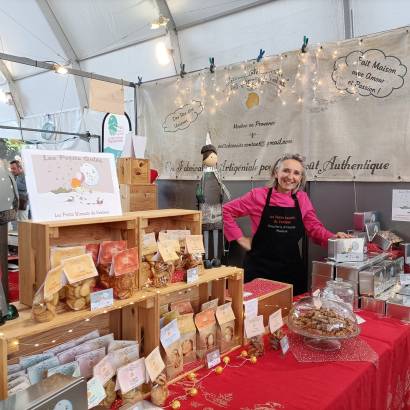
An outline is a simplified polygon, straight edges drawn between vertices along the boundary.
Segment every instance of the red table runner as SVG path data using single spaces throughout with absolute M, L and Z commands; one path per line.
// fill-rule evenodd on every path
M 383 410 L 410 409 L 410 326 L 390 318 L 380 318 L 370 312 L 358 312 L 367 321 L 361 325 L 362 331 L 360 336 L 377 354 L 379 358 L 377 366 L 370 362 L 343 362 L 299 363 L 289 351 L 285 357 L 278 351 L 273 350 L 268 346 L 263 357 L 259 358 L 256 364 L 246 363 L 240 367 L 226 367 L 221 375 L 213 373 L 200 382 L 198 395 L 181 401 L 181 409 L 204 409 L 208 410 L 225 409 L 256 410 L 288 409 L 369 410 Z M 170 387 L 170 401 L 184 393 L 188 383 L 184 380 Z M 237 358 L 240 350 L 230 354 L 232 366 L 240 364 L 243 360 Z M 207 374 L 209 370 L 203 369 L 197 373 L 199 378 Z

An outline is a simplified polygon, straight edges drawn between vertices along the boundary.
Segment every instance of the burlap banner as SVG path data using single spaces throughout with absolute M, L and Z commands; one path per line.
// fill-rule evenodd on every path
M 252 62 L 217 68 L 213 74 L 208 69 L 182 78 L 169 79 L 141 86 L 139 90 L 139 133 L 148 137 L 147 154 L 163 179 L 197 179 L 201 172 L 201 148 L 205 143 L 206 132 L 210 132 L 213 144 L 217 147 L 220 171 L 223 177 L 230 180 L 257 179 L 268 179 L 272 162 L 284 152 L 301 153 L 306 156 L 309 179 L 383 181 L 410 180 L 410 139 L 409 135 L 410 115 L 408 69 L 410 62 L 410 35 L 406 28 L 371 36 L 309 48 L 308 53 L 291 52 L 264 59 L 260 63 Z

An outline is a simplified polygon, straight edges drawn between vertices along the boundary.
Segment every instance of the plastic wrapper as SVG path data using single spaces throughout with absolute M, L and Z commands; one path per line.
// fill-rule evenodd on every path
M 124 393 L 120 392 L 120 396 L 123 404 L 127 404 L 129 403 L 133 404 L 143 400 L 143 395 L 140 387 L 132 389 L 126 393 Z
M 72 310 L 81 310 L 89 307 L 90 303 L 90 295 L 95 285 L 95 278 L 90 278 L 72 284 L 68 284 L 65 286 L 66 290 L 66 303 L 68 307 Z
M 167 385 L 167 379 L 165 373 L 161 373 L 157 378 L 153 384 L 151 391 L 151 401 L 154 405 L 162 407 L 165 403 L 169 395 L 169 391 Z
M 110 408 L 116 399 L 115 383 L 113 379 L 111 379 L 104 385 L 105 393 L 106 391 L 106 396 L 104 400 L 100 403 L 100 405 L 106 408 Z
M 125 274 L 114 278 L 114 282 L 113 287 L 114 297 L 118 299 L 126 299 L 131 297 L 136 287 L 135 278 L 135 274 Z
M 175 269 L 174 265 L 172 263 L 168 263 L 161 260 L 160 261 L 156 261 L 152 263 L 151 267 L 152 277 L 152 282 L 153 286 L 158 288 L 167 286 L 171 281 L 171 277 Z
M 47 322 L 52 320 L 56 315 L 56 308 L 59 302 L 59 292 L 57 292 L 51 296 L 45 298 L 44 293 L 44 283 L 38 290 L 35 295 L 33 300 L 32 311 L 32 315 L 35 321 L 40 322 Z

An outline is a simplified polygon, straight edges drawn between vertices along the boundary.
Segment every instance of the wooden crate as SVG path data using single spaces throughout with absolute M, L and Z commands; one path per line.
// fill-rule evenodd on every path
M 235 348 L 243 344 L 243 269 L 235 267 L 231 267 L 221 266 L 222 267 L 206 270 L 199 278 L 197 282 L 189 284 L 183 282 L 175 283 L 163 288 L 148 288 L 147 290 L 157 295 L 158 313 L 156 324 L 158 328 L 158 336 L 157 343 L 160 344 L 159 335 L 160 306 L 183 300 L 190 300 L 195 313 L 199 312 L 202 303 L 218 298 L 218 305 L 225 304 L 228 300 L 227 295 L 233 295 L 229 299 L 232 304 L 232 308 L 235 315 Z M 187 373 L 198 369 L 204 366 L 204 362 L 199 360 L 197 362 L 188 365 L 183 374 L 179 375 L 173 382 L 179 379 Z
M 118 179 L 120 184 L 150 184 L 150 161 L 147 159 L 125 158 L 119 158 L 117 161 L 117 171 Z
M 140 261 L 141 261 L 143 238 L 144 234 L 153 232 L 158 233 L 163 230 L 190 230 L 192 234 L 202 234 L 201 219 L 201 215 L 200 211 L 177 209 L 161 209 L 163 210 L 141 211 L 132 213 L 137 218 L 138 224 L 138 237 Z M 146 277 L 140 268 L 139 277 L 139 284 L 140 288 L 144 286 L 146 279 Z
M 154 210 L 158 208 L 157 203 L 157 184 L 140 184 L 136 185 L 120 184 L 120 189 L 121 203 L 123 212 L 127 212 L 149 210 Z
M 127 240 L 129 248 L 137 246 L 138 237 L 136 217 L 129 213 L 121 216 L 62 221 L 40 222 L 26 221 L 19 223 L 19 272 L 20 278 L 19 282 L 20 302 L 31 307 L 34 294 L 44 281 L 46 275 L 50 268 L 50 249 L 54 246 L 66 246 L 91 243 L 98 243 L 105 240 Z
M 31 317 L 31 309 L 23 305 L 18 305 L 20 317 L 1 326 L 0 341 L 0 400 L 5 400 L 7 396 L 7 365 L 18 361 L 18 357 L 39 353 L 52 347 L 83 335 L 99 328 L 101 336 L 113 332 L 116 339 L 139 341 L 142 355 L 148 355 L 157 345 L 159 328 L 155 326 L 158 315 L 158 309 L 157 296 L 150 292 L 139 291 L 129 299 L 115 302 L 112 306 L 93 311 L 86 310 L 80 311 L 65 312 L 58 315 L 51 321 L 46 323 L 36 323 Z
M 249 300 L 254 298 L 258 298 L 258 314 L 263 315 L 265 327 L 269 325 L 269 316 L 277 310 L 281 308 L 282 310 L 282 317 L 286 317 L 288 315 L 292 305 L 293 293 L 293 286 L 289 284 L 260 278 L 244 284 L 244 293 L 245 291 L 244 301 Z M 247 292 L 252 294 L 248 295 L 247 296 Z

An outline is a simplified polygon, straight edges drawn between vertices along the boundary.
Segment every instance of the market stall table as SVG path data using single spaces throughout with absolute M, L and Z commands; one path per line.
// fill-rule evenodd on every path
M 337 410 L 341 409 L 380 410 L 410 409 L 410 326 L 394 319 L 382 318 L 370 312 L 359 311 L 360 316 L 366 320 L 361 326 L 361 337 L 378 355 L 377 363 L 347 361 L 339 362 L 299 363 L 290 351 L 284 356 L 266 344 L 265 355 L 259 358 L 256 364 L 252 364 L 248 360 L 243 366 L 237 367 L 244 360 L 239 357 L 240 349 L 230 354 L 231 361 L 220 376 L 213 372 L 198 385 L 198 393 L 195 397 L 181 398 L 181 408 L 222 409 L 262 410 L 275 409 L 326 409 Z M 189 385 L 189 381 L 182 380 L 175 385 L 170 386 L 170 401 L 184 394 L 185 390 Z M 197 373 L 199 379 L 211 371 L 204 369 Z

